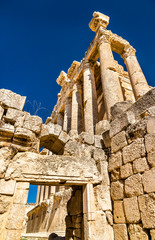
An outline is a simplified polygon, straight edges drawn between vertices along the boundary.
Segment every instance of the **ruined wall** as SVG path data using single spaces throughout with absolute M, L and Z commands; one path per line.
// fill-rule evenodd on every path
M 109 132 L 110 140 L 110 155 L 108 159 L 108 169 L 110 176 L 111 196 L 113 207 L 114 226 L 113 224 L 115 240 L 124 239 L 122 240 L 155 239 L 155 164 L 155 114 L 154 97 L 155 89 L 154 89 L 145 95 L 138 101 L 134 104 L 124 113 L 118 117 L 115 115 L 116 119 L 111 122 L 111 127 Z M 106 134 L 104 132 L 103 136 L 104 142 Z M 116 104 L 115 108 L 118 110 Z

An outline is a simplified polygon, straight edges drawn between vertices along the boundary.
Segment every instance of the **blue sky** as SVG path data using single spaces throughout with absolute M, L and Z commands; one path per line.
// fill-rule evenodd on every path
M 27 100 L 32 103 L 35 101 L 43 107 L 38 113 L 44 120 L 50 115 L 57 100 L 57 95 L 61 88 L 56 84 L 56 79 L 62 70 L 67 71 L 74 59 L 80 61 L 83 57 L 85 52 L 89 46 L 94 37 L 94 33 L 89 29 L 88 25 L 92 17 L 93 11 L 100 11 L 110 17 L 110 23 L 108 29 L 128 40 L 133 47 L 137 49 L 137 57 L 149 84 L 155 87 L 155 62 L 154 64 L 155 52 L 154 42 L 155 36 L 155 0 L 132 0 L 128 1 L 120 0 L 102 1 L 86 0 L 72 1 L 32 0 L 0 0 L 0 75 L 1 88 L 9 89 L 22 95 L 27 96 Z M 31 106 L 28 101 L 25 110 L 32 110 Z

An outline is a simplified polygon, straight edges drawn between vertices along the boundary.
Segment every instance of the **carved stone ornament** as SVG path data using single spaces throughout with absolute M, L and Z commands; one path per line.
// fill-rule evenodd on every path
M 101 26 L 105 29 L 106 29 L 109 23 L 109 17 L 99 12 L 94 12 L 93 14 L 93 18 L 89 24 L 90 29 L 95 32 L 97 32 L 99 27 Z
M 91 69 L 94 67 L 94 63 L 91 61 L 87 60 L 83 60 L 83 68 L 84 70 L 92 68 Z
M 124 59 L 125 59 L 129 56 L 135 56 L 136 50 L 130 45 L 126 45 L 124 48 L 123 54 L 120 56 Z
M 103 42 L 106 43 L 110 43 L 110 35 L 109 31 L 104 30 L 101 26 L 98 31 L 98 36 L 97 37 L 98 43 L 99 45 L 103 43 Z

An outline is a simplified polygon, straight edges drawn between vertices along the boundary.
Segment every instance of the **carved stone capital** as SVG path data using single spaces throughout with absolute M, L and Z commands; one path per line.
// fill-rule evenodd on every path
M 89 69 L 93 69 L 94 67 L 94 62 L 87 60 L 83 60 L 83 70 Z
M 109 17 L 99 12 L 94 12 L 93 14 L 93 18 L 89 24 L 90 29 L 95 32 L 97 32 L 100 26 L 101 26 L 105 29 L 106 29 L 109 23 Z
M 106 43 L 110 43 L 110 36 L 109 32 L 105 30 L 101 27 L 100 27 L 98 31 L 97 38 L 98 44 L 100 47 L 100 44 L 104 43 L 102 42 Z
M 125 60 L 127 57 L 131 56 L 135 56 L 136 50 L 130 45 L 126 45 L 124 48 L 123 54 L 120 56 Z

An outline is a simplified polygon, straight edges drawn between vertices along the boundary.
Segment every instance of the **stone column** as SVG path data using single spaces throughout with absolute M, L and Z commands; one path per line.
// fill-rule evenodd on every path
M 63 113 L 59 112 L 57 116 L 57 124 L 63 127 Z
M 82 89 L 81 85 L 77 82 L 76 83 L 75 82 L 73 86 L 72 97 L 72 108 L 71 125 L 71 130 L 74 130 L 78 132 L 79 133 L 81 133 L 83 129 L 83 121 L 82 104 Z
M 111 108 L 115 103 L 123 101 L 123 96 L 120 83 L 118 74 L 116 71 L 115 63 L 112 52 L 110 41 L 110 37 L 106 32 L 106 30 L 102 30 L 102 28 L 99 33 L 100 33 L 99 37 L 98 38 L 98 43 L 100 59 L 101 77 L 102 86 L 103 90 L 105 105 L 107 113 L 108 119 L 110 119 L 111 113 L 110 115 L 110 110 Z
M 149 87 L 145 77 L 143 73 L 136 57 L 135 54 L 136 50 L 131 46 L 129 45 L 124 48 L 124 53 L 122 54 L 122 58 L 123 58 L 127 68 L 129 75 L 131 83 L 135 97 L 136 100 L 141 97 L 148 91 L 149 91 Z
M 44 200 L 47 200 L 49 197 L 49 190 L 50 186 L 46 186 L 44 187 L 45 189 Z
M 40 186 L 40 199 L 39 203 L 41 203 L 43 201 L 44 197 L 44 185 Z
M 93 64 L 90 62 L 86 61 L 84 62 L 83 73 L 83 82 L 84 100 L 84 123 L 85 131 L 91 134 L 94 134 L 95 126 L 98 121 L 98 115 L 97 98 L 95 82 L 93 67 Z
M 63 130 L 66 131 L 68 133 L 70 131 L 71 127 L 71 98 L 69 97 L 66 98 L 65 107 L 64 117 Z
M 40 195 L 41 187 L 39 184 L 38 187 L 37 192 L 36 203 L 39 204 L 40 199 Z

